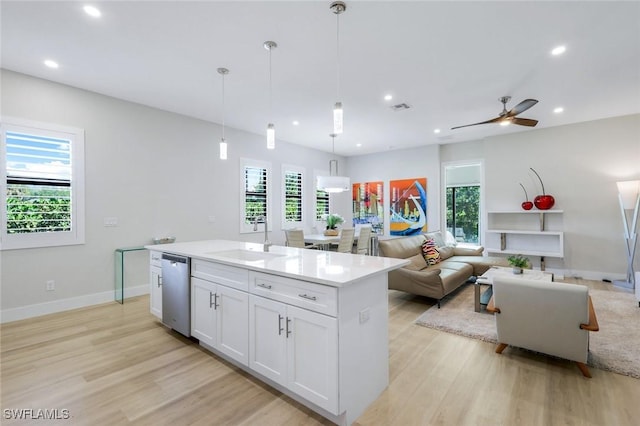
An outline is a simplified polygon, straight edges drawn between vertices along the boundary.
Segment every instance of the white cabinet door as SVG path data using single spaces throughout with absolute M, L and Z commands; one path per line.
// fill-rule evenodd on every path
M 284 386 L 287 386 L 286 379 L 286 304 L 250 294 L 249 303 L 249 352 L 250 356 L 249 363 L 250 368 L 268 378 Z
M 216 343 L 216 313 L 215 308 L 217 304 L 216 285 L 207 281 L 197 278 L 191 276 L 191 335 L 209 346 L 215 347 Z
M 287 306 L 287 324 L 285 328 L 288 334 L 287 343 L 287 387 L 301 396 L 332 413 L 337 413 L 338 407 L 338 344 L 337 319 L 332 317 L 291 306 Z
M 162 270 L 160 266 L 150 265 L 150 312 L 154 315 L 160 319 L 162 319 Z
M 216 285 L 216 302 L 217 329 L 216 348 L 227 355 L 245 365 L 249 364 L 248 348 L 249 344 L 248 331 L 248 311 L 249 307 L 248 294 L 223 285 Z

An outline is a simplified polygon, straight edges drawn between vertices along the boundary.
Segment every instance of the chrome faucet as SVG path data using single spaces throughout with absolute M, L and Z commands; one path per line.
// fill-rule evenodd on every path
M 262 220 L 264 224 L 264 239 L 263 248 L 264 252 L 268 252 L 269 248 L 272 244 L 268 239 L 268 228 L 267 223 L 266 216 L 262 215 L 260 216 L 256 216 L 254 219 L 254 225 L 253 230 L 256 231 L 258 230 L 257 223 L 258 225 L 259 220 Z

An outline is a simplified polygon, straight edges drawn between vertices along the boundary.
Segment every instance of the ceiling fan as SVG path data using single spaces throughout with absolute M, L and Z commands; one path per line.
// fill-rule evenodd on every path
M 525 99 L 509 111 L 506 110 L 506 105 L 510 100 L 512 96 L 504 96 L 499 99 L 503 106 L 503 110 L 498 117 L 482 122 L 472 124 L 459 126 L 450 129 L 455 129 L 483 124 L 496 123 L 504 123 L 508 124 L 511 123 L 525 126 L 534 127 L 538 122 L 537 120 L 515 117 L 519 114 L 527 110 L 537 104 L 539 100 L 531 99 Z

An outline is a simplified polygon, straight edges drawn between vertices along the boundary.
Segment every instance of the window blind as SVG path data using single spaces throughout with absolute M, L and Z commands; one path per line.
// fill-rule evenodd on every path
M 303 176 L 301 172 L 287 171 L 285 173 L 285 222 L 302 222 L 303 210 Z
M 16 234 L 71 231 L 72 225 L 72 171 L 71 140 L 7 131 L 5 136 L 6 162 L 6 199 L 7 234 Z
M 323 221 L 325 216 L 329 214 L 330 210 L 329 199 L 329 195 L 326 191 L 320 190 L 316 190 L 316 221 Z
M 245 223 L 249 224 L 253 223 L 256 217 L 263 216 L 266 218 L 267 210 L 267 169 L 262 167 L 246 166 L 244 171 L 245 189 Z

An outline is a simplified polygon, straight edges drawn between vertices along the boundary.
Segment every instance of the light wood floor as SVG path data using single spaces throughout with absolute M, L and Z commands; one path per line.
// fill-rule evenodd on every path
M 4 409 L 31 408 L 69 410 L 73 424 L 100 425 L 187 425 L 314 425 L 330 423 L 314 413 L 204 350 L 189 340 L 167 330 L 149 314 L 147 296 L 127 300 L 124 305 L 113 303 L 1 325 L 1 392 L 2 424 L 14 424 L 4 416 Z M 593 379 L 585 379 L 572 363 L 507 348 L 503 355 L 494 354 L 495 345 L 417 326 L 412 323 L 433 301 L 399 292 L 390 291 L 390 386 L 358 420 L 359 425 L 640 425 L 640 380 L 591 368 Z

